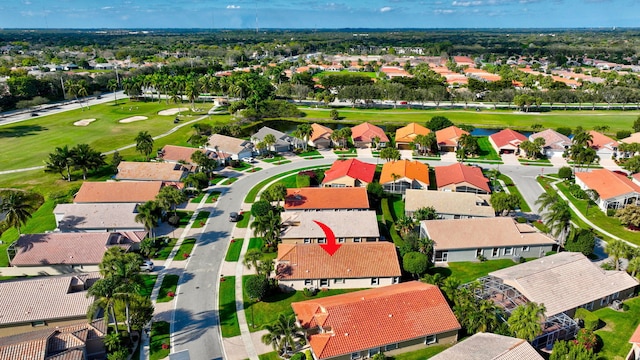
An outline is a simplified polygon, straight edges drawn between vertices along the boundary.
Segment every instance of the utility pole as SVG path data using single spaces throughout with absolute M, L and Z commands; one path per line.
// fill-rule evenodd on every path
M 67 100 L 66 99 L 66 95 L 65 90 L 64 83 L 62 75 L 61 75 L 60 79 L 63 93 L 63 99 Z

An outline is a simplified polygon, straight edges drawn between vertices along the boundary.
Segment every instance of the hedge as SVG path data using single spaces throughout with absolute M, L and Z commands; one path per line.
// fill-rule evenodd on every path
M 590 311 L 586 309 L 582 308 L 578 308 L 576 311 L 575 316 L 576 319 L 582 319 L 584 323 L 584 328 L 592 331 L 596 330 L 599 324 L 600 320 L 598 316 Z

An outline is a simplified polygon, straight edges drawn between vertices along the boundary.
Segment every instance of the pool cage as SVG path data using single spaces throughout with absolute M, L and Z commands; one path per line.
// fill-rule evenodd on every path
M 473 283 L 462 285 L 473 291 L 474 295 L 480 299 L 489 300 L 504 309 L 508 317 L 514 309 L 529 302 L 527 298 L 515 288 L 509 285 L 504 283 L 502 279 L 492 276 L 486 276 L 477 280 L 477 283 Z M 532 346 L 539 349 L 551 349 L 555 341 L 573 339 L 576 335 L 579 327 L 575 320 L 563 313 L 560 313 L 546 318 L 542 326 L 543 333 L 531 341 Z

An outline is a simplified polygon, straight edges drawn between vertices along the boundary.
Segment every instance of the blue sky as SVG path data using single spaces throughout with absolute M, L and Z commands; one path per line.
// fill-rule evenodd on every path
M 0 0 L 0 27 L 11 28 L 255 28 L 257 12 L 259 28 L 340 28 L 351 27 L 374 28 L 422 28 L 577 27 L 639 27 L 640 0 L 329 0 L 325 1 L 305 0 L 70 0 Z

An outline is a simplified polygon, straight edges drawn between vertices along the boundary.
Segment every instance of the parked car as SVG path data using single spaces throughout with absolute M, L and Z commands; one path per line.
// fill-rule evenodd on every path
M 154 263 L 150 260 L 144 260 L 142 264 L 140 265 L 140 269 L 141 271 L 152 272 L 154 268 Z
M 240 215 L 236 212 L 231 212 L 229 217 L 229 221 L 231 222 L 235 222 L 239 221 L 240 217 Z
M 40 115 L 39 114 L 35 112 L 34 112 L 30 113 L 31 118 L 32 117 L 36 117 Z

